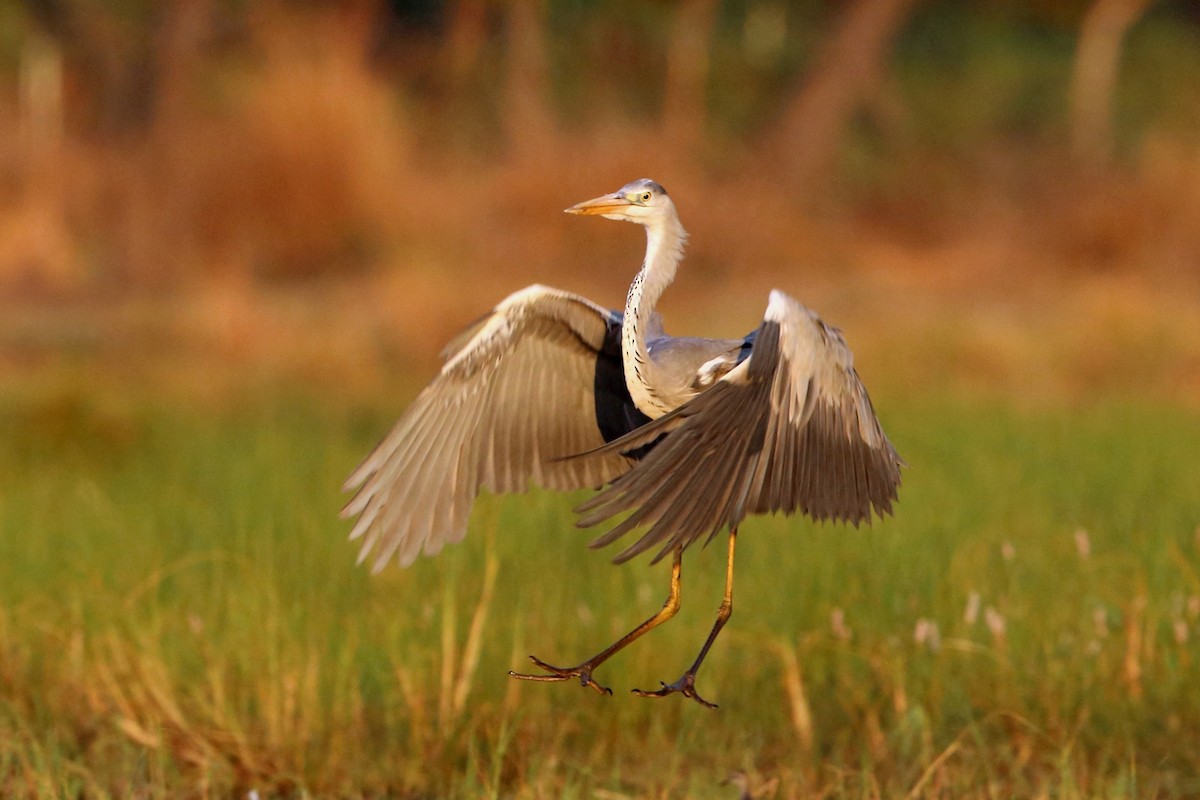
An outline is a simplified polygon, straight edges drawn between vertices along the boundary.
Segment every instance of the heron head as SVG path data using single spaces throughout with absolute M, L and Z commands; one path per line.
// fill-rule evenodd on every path
M 565 209 L 566 213 L 581 215 L 599 215 L 608 219 L 629 221 L 645 225 L 650 225 L 674 215 L 674 206 L 665 189 L 657 183 L 649 179 L 640 179 L 627 184 L 615 192 L 582 202 Z

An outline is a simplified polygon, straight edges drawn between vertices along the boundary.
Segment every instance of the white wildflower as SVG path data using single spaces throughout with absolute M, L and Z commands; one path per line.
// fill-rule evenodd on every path
M 926 646 L 930 651 L 936 653 L 940 648 L 940 632 L 936 622 L 925 618 L 921 618 L 917 620 L 914 632 L 914 639 L 917 644 Z
M 1089 534 L 1084 528 L 1081 527 L 1076 529 L 1074 536 L 1075 545 L 1080 558 L 1087 559 L 1091 553 L 1091 546 Z
M 964 622 L 969 625 L 974 625 L 978 619 L 981 603 L 981 595 L 976 591 L 971 591 L 969 594 L 966 607 L 964 614 Z
M 1005 619 L 1001 613 L 992 606 L 989 605 L 984 612 L 985 621 L 987 626 L 995 638 L 1001 638 L 1005 635 L 1006 629 L 1006 624 Z
M 846 625 L 844 612 L 840 607 L 836 607 L 831 611 L 830 618 L 830 623 L 832 632 L 835 638 L 843 640 L 850 640 L 852 631 Z

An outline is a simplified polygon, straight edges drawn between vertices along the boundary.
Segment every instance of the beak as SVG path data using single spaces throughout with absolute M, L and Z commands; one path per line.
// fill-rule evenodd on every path
M 580 215 L 605 215 L 620 211 L 632 205 L 629 201 L 619 194 L 613 193 L 582 202 L 565 209 L 565 213 Z

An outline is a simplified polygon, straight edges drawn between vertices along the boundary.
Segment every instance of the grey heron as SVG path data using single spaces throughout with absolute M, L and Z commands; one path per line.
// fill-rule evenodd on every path
M 534 284 L 509 296 L 445 347 L 443 369 L 347 480 L 344 489 L 357 492 L 341 514 L 358 518 L 350 538 L 361 539 L 360 562 L 373 553 L 376 571 L 395 558 L 402 566 L 464 538 L 473 501 L 480 491 L 520 492 L 533 483 L 556 490 L 595 488 L 600 491 L 578 508 L 580 527 L 594 526 L 628 511 L 628 517 L 590 544 L 602 548 L 638 528 L 645 532 L 615 557 L 617 564 L 655 548 L 653 563 L 670 554 L 672 562 L 668 597 L 660 610 L 606 649 L 574 666 L 559 667 L 529 656 L 542 673 L 510 673 L 514 678 L 536 681 L 578 680 L 601 694 L 612 694 L 591 677 L 594 670 L 624 647 L 672 617 L 679 610 L 682 553 L 694 541 L 729 530 L 725 589 L 718 616 L 697 658 L 678 681 L 639 695 L 660 697 L 678 692 L 712 708 L 695 690 L 696 673 L 732 611 L 734 552 L 739 523 L 750 514 L 803 512 L 812 518 L 860 523 L 890 512 L 898 491 L 902 461 L 882 430 L 841 333 L 780 290 L 772 291 L 762 324 L 740 340 L 667 336 L 653 307 L 676 274 L 687 237 L 671 198 L 659 184 L 644 178 L 565 211 L 644 225 L 648 249 L 630 288 L 623 312 L 609 310 L 575 294 Z

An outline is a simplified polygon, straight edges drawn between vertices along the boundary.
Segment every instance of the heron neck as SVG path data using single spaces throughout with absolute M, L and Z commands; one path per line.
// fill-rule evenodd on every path
M 661 224 L 647 225 L 647 249 L 643 265 L 630 287 L 626 304 L 622 340 L 623 361 L 626 383 L 637 407 L 653 419 L 671 410 L 654 391 L 651 360 L 647 344 L 647 334 L 654 309 L 664 290 L 673 281 L 682 256 L 687 234 L 675 216 Z

